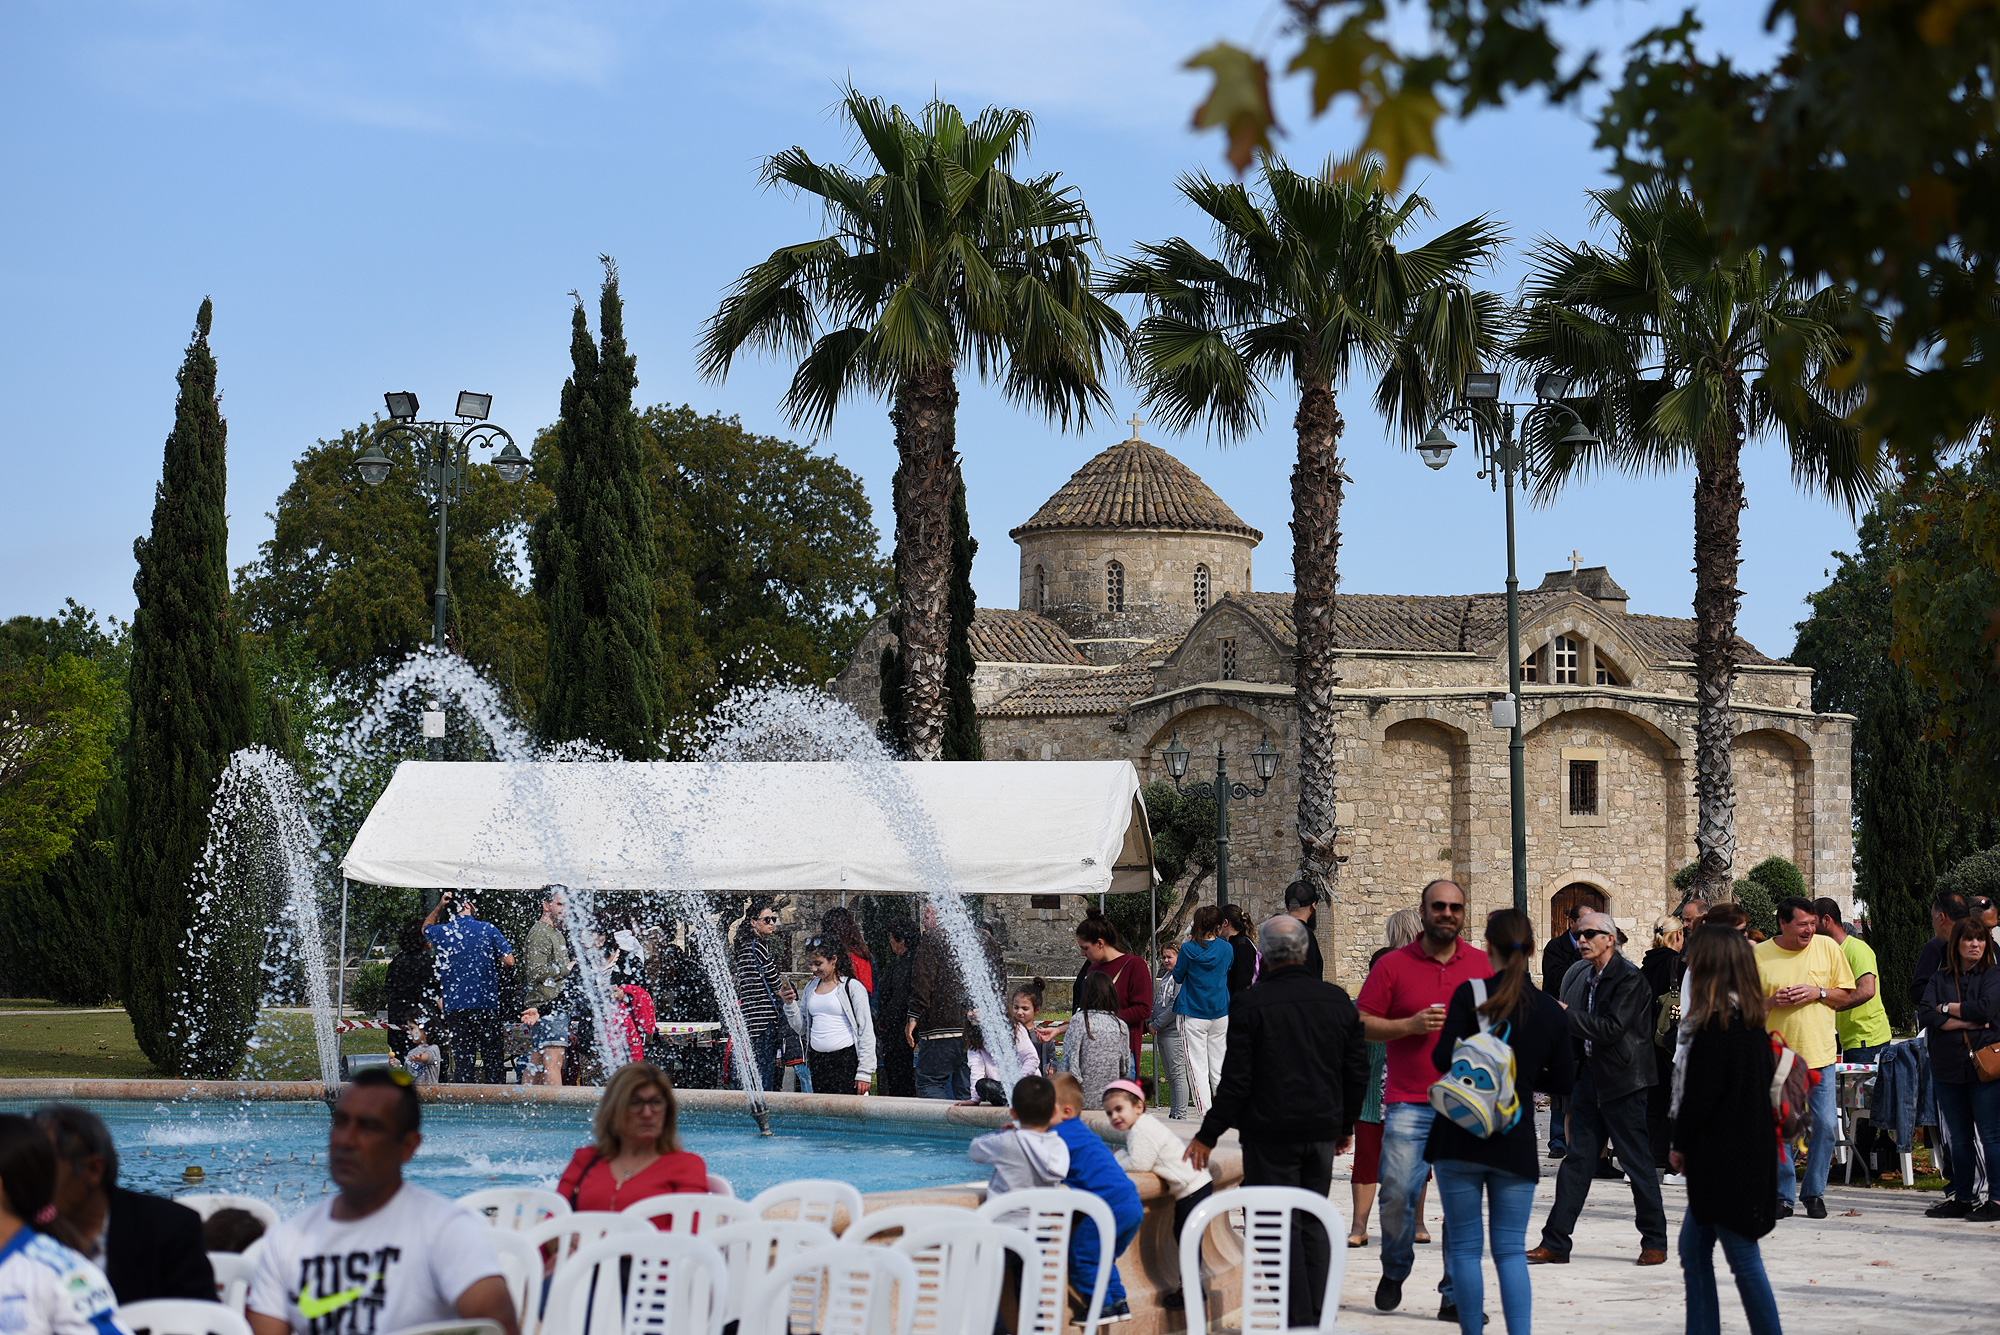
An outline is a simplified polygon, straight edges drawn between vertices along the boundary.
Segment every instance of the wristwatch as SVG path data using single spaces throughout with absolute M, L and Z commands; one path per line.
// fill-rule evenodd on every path
M 1819 1000 L 1823 1003 L 1827 997 L 1827 991 L 1823 986 L 1819 990 Z

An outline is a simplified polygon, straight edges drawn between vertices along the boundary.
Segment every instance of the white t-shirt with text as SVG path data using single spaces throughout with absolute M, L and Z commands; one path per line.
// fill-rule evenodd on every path
M 300 1335 L 383 1335 L 421 1324 L 455 1318 L 455 1302 L 479 1279 L 501 1274 L 483 1219 L 430 1191 L 405 1182 L 385 1206 L 360 1219 L 338 1220 L 331 1217 L 332 1202 L 319 1203 L 267 1233 L 247 1305 L 252 1312 L 281 1319 Z

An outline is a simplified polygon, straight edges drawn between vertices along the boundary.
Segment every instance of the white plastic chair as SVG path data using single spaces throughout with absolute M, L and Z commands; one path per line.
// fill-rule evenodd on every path
M 545 1220 L 520 1235 L 541 1255 L 548 1249 L 549 1264 L 542 1285 L 535 1287 L 534 1296 L 538 1309 L 541 1289 L 551 1284 L 577 1252 L 590 1245 L 615 1235 L 635 1234 L 650 1231 L 646 1221 L 616 1212 L 577 1211 L 570 1214 Z M 539 1266 L 534 1273 L 540 1277 L 545 1272 Z
M 388 1335 L 505 1335 L 499 1323 L 489 1319 L 468 1319 L 460 1318 L 405 1327 Z
M 758 1217 L 753 1204 L 735 1198 L 703 1193 L 670 1193 L 644 1199 L 624 1209 L 622 1214 L 666 1233 L 695 1236 L 713 1227 L 752 1220 Z
M 1028 1234 L 1039 1252 L 1039 1264 L 1024 1274 L 1021 1293 L 1020 1335 L 1062 1335 L 1068 1322 L 1067 1299 L 1068 1248 L 1075 1214 L 1082 1214 L 1097 1226 L 1100 1262 L 1082 1327 L 1086 1333 L 1093 1331 L 1100 1318 L 1115 1246 L 1116 1222 L 1108 1204 L 1094 1194 L 1064 1187 L 1012 1191 L 986 1201 L 977 1212 L 979 1219 L 1019 1229 Z
M 841 1243 L 809 1250 L 774 1268 L 768 1278 L 768 1290 L 739 1329 L 740 1335 L 787 1335 L 808 1330 L 819 1335 L 911 1335 L 918 1273 L 909 1257 L 892 1249 Z
M 572 1207 L 566 1199 L 556 1192 L 541 1189 L 501 1187 L 482 1189 L 457 1198 L 457 1205 L 480 1215 L 496 1229 L 522 1232 L 547 1219 L 572 1214 Z
M 899 1231 L 906 1234 L 915 1229 L 978 1221 L 978 1216 L 970 1209 L 944 1205 L 903 1205 L 872 1212 L 850 1222 L 840 1239 L 847 1242 L 872 1243 L 890 1241 L 884 1235 Z
M 701 1238 L 722 1252 L 730 1274 L 723 1322 L 738 1321 L 750 1313 L 762 1292 L 770 1271 L 809 1248 L 833 1245 L 837 1240 L 827 1229 L 795 1221 L 754 1219 L 702 1231 Z
M 710 1194 L 734 1198 L 735 1195 L 732 1184 L 728 1178 L 714 1173 L 707 1174 L 708 1190 Z
M 569 1335 L 624 1335 L 628 1332 L 657 1332 L 661 1335 L 720 1335 L 729 1270 L 720 1251 L 703 1239 L 648 1231 L 605 1238 L 580 1249 L 556 1275 L 543 1319 L 543 1329 Z M 620 1273 L 625 1262 L 630 1262 L 621 1302 Z
M 213 1274 L 218 1302 L 239 1314 L 246 1310 L 248 1291 L 255 1277 L 256 1259 L 243 1253 L 227 1252 L 208 1252 L 208 1258 Z
M 267 1231 L 276 1228 L 281 1221 L 279 1214 L 271 1202 L 255 1197 L 222 1193 L 191 1193 L 174 1197 L 175 1202 L 194 1210 L 204 1221 L 223 1208 L 241 1209 L 257 1217 Z
M 911 1258 L 917 1274 L 913 1335 L 991 1335 L 1004 1287 L 1007 1253 L 1012 1252 L 1018 1258 L 1023 1279 L 1035 1270 L 1037 1250 L 1028 1235 L 1017 1229 L 969 1218 L 962 1222 L 907 1229 L 892 1248 Z
M 117 1311 L 118 1325 L 136 1335 L 250 1335 L 250 1328 L 245 1317 L 219 1303 L 190 1299 L 154 1299 L 121 1306 Z
M 530 1335 L 536 1325 L 532 1315 L 538 1310 L 544 1272 L 544 1259 L 541 1251 L 525 1234 L 508 1230 L 494 1229 L 487 1239 L 501 1267 L 501 1273 L 514 1303 L 518 1329 L 525 1335 Z
M 1289 1288 L 1295 1211 L 1314 1216 L 1327 1231 L 1329 1259 L 1325 1295 L 1317 1331 L 1333 1331 L 1346 1260 L 1345 1221 L 1327 1196 L 1290 1186 L 1237 1187 L 1214 1194 L 1191 1212 L 1180 1241 L 1180 1267 L 1189 1335 L 1206 1335 L 1208 1328 L 1200 1247 L 1210 1222 L 1240 1208 L 1244 1213 L 1239 1326 L 1242 1335 L 1298 1329 L 1289 1318 Z
M 755 1196 L 749 1204 L 759 1218 L 773 1209 L 788 1204 L 796 1206 L 796 1217 L 799 1221 L 817 1224 L 838 1234 L 843 1227 L 838 1222 L 838 1212 L 844 1209 L 848 1225 L 863 1216 L 864 1208 L 860 1192 L 850 1183 L 829 1179 L 799 1179 L 779 1184 Z

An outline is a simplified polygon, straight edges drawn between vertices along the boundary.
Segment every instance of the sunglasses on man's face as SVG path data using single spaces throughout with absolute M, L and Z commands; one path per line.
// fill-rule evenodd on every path
M 1428 906 L 1430 911 L 1435 914 L 1449 913 L 1462 916 L 1465 910 L 1464 904 L 1439 901 L 1433 901 Z
M 1611 934 L 1599 929 L 1582 929 L 1576 933 L 1579 940 L 1586 941 L 1600 937 L 1606 937 Z
M 760 916 L 756 921 L 765 924 L 775 924 L 778 920 L 775 915 Z

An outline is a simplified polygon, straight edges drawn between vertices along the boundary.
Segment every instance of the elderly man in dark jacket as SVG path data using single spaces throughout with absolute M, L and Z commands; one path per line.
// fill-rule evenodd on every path
M 93 1247 L 89 1257 L 105 1274 L 121 1305 L 156 1299 L 216 1300 L 214 1279 L 204 1246 L 202 1219 L 194 1210 L 165 1198 L 128 1190 L 117 1185 L 118 1155 L 107 1127 L 95 1114 L 76 1106 L 56 1104 L 40 1108 L 33 1117 L 54 1143 L 59 1168 L 54 1208 Z
M 1642 1246 L 1637 1265 L 1663 1265 L 1666 1259 L 1666 1219 L 1658 1176 L 1654 1169 L 1647 1119 L 1647 1090 L 1657 1081 L 1652 1038 L 1653 994 L 1639 970 L 1616 951 L 1617 927 L 1607 915 L 1593 912 L 1580 916 L 1576 934 L 1584 957 L 1565 974 L 1559 994 L 1582 1065 L 1571 1097 L 1569 1154 L 1559 1169 L 1555 1202 L 1544 1225 L 1541 1244 L 1527 1252 L 1530 1264 L 1568 1263 L 1573 1229 L 1586 1199 L 1600 1151 L 1608 1138 L 1631 1183 Z
M 1329 1193 L 1333 1159 L 1348 1148 L 1367 1091 L 1368 1061 L 1359 1012 L 1344 990 L 1311 975 L 1306 965 L 1310 936 L 1306 925 L 1287 912 L 1264 922 L 1257 932 L 1263 962 L 1260 980 L 1231 1002 L 1229 1041 L 1213 1103 L 1187 1150 L 1186 1159 L 1202 1168 L 1225 1129 L 1238 1128 L 1243 1158 L 1242 1185 L 1293 1185 L 1322 1196 Z M 1287 1325 L 1292 1328 L 1316 1326 L 1324 1302 L 1331 1243 L 1317 1220 L 1295 1219 Z

